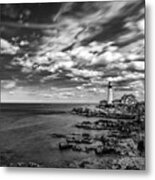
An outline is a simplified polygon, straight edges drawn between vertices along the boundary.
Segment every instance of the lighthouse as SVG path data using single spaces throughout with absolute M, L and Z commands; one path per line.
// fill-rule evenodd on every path
M 109 82 L 108 85 L 108 95 L 107 100 L 108 104 L 112 104 L 113 98 L 113 91 L 111 82 Z

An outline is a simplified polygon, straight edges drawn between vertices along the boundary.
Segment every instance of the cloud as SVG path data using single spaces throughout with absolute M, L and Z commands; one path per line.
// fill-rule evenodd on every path
M 77 76 L 87 78 L 96 77 L 94 76 L 99 76 L 103 75 L 103 72 L 92 70 L 85 69 L 81 69 L 71 68 L 71 72 L 70 76 L 73 77 Z
M 46 94 L 42 94 L 40 95 L 46 98 L 51 98 L 55 96 L 53 94 L 49 94 L 45 93 Z
M 21 40 L 23 41 L 20 41 L 19 45 L 21 46 L 25 46 L 29 45 L 29 42 L 27 41 Z
M 10 96 L 11 95 L 14 95 L 16 93 L 13 91 L 9 91 Z
M 60 68 L 67 69 L 69 69 L 75 64 L 71 61 L 61 61 L 54 64 L 54 65 L 50 67 L 49 71 L 53 73 Z
M 144 79 L 144 74 L 142 73 L 137 72 L 131 73 L 127 71 L 122 71 L 121 75 L 116 77 L 111 77 L 105 78 L 109 81 L 118 82 L 126 81 L 124 82 L 139 80 L 140 79 Z
M 79 90 L 83 90 L 84 87 L 82 86 L 77 86 L 76 89 Z
M 144 5 L 143 1 L 133 1 L 109 2 L 92 2 L 78 3 L 76 2 L 59 4 L 56 11 L 38 15 L 37 6 L 36 6 L 34 18 L 30 19 L 26 25 L 18 22 L 12 22 L 9 27 L 9 22 L 0 29 L 4 35 L 2 41 L 2 58 L 1 75 L 2 79 L 8 79 L 13 77 L 17 79 L 26 87 L 33 87 L 42 89 L 45 98 L 50 97 L 52 98 L 48 90 L 52 90 L 53 98 L 58 98 L 57 94 L 61 97 L 69 98 L 80 97 L 80 93 L 82 93 L 81 97 L 85 98 L 93 95 L 99 98 L 104 92 L 108 81 L 112 81 L 116 86 L 120 86 L 120 91 L 135 88 L 129 85 L 133 82 L 142 81 L 144 78 L 145 62 L 144 51 Z M 51 4 L 44 5 L 40 4 L 43 8 L 48 7 L 53 8 L 57 6 Z M 41 24 L 44 22 L 49 22 L 49 24 Z M 142 91 L 143 86 L 137 90 Z M 138 82 L 134 87 L 139 87 Z M 6 57 L 7 54 L 14 56 Z M 50 89 L 51 86 L 56 88 Z
M 87 47 L 81 47 L 83 46 L 75 48 L 70 52 L 71 56 L 76 57 L 77 61 L 81 59 L 85 61 L 85 63 L 89 62 L 89 60 L 90 62 L 94 55 L 92 54 L 94 53 L 91 53 L 89 48 Z
M 12 80 L 1 80 L 1 87 L 4 89 L 8 90 L 12 89 L 16 87 L 16 81 Z
M 138 28 L 140 29 L 142 33 L 144 33 L 145 27 L 145 23 L 144 19 L 142 19 L 138 21 L 137 24 Z
M 96 58 L 92 63 L 93 64 L 103 65 L 107 65 L 109 63 L 117 61 L 121 61 L 125 59 L 124 58 L 122 54 L 118 52 L 112 51 L 107 50 L 106 52 Z
M 61 92 L 59 93 L 60 97 L 61 97 L 65 98 L 74 96 L 75 95 L 74 92 Z
M 128 91 L 134 91 L 134 89 L 130 87 L 126 86 L 121 86 L 123 87 L 117 87 L 116 86 L 115 91 L 121 92 L 121 91 L 125 92 L 124 91 L 130 92 Z
M 20 48 L 17 46 L 13 45 L 9 42 L 6 40 L 2 38 L 0 40 L 1 50 L 1 54 L 7 54 L 14 55 L 18 52 Z
M 59 79 L 58 74 L 54 73 L 56 74 L 48 75 L 46 76 L 41 79 L 40 82 L 43 83 L 47 81 L 54 80 L 55 79 Z
M 145 69 L 145 62 L 143 61 L 136 61 L 129 63 L 128 68 L 129 69 L 134 71 L 135 70 L 144 71 Z
M 141 81 L 134 81 L 129 83 L 129 87 L 130 87 L 136 90 L 141 90 L 142 91 L 143 90 L 144 92 L 144 79 L 139 80 Z

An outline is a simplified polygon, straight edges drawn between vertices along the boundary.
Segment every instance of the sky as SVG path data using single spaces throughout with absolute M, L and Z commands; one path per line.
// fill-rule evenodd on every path
M 83 2 L 53 3 L 9 4 L 0 5 L 1 21 L 0 31 L 1 35 L 0 68 L 1 92 L 1 102 L 30 102 L 69 103 L 88 103 L 97 102 L 107 98 L 107 85 L 110 80 L 113 85 L 115 99 L 119 99 L 124 94 L 134 94 L 139 101 L 144 100 L 145 63 L 144 45 L 145 30 L 144 23 L 145 13 L 145 5 L 143 0 L 137 0 L 129 1 L 121 0 L 123 1 Z

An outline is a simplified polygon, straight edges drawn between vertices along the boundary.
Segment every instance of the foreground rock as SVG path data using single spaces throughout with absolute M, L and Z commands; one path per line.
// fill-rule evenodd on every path
M 89 129 L 92 130 L 118 130 L 122 132 L 120 133 L 125 133 L 129 134 L 134 131 L 140 131 L 140 130 L 144 131 L 145 122 L 144 124 L 144 122 L 140 122 L 135 120 L 130 121 L 112 120 L 104 120 L 100 119 L 100 120 L 93 122 L 88 121 L 84 121 L 80 123 L 77 123 L 75 126 L 75 127 L 89 130 Z
M 75 124 L 75 128 L 86 130 L 91 133 L 80 133 L 75 134 L 73 133 L 60 138 L 61 140 L 59 144 L 59 151 L 66 151 L 70 150 L 73 151 L 86 153 L 90 153 L 90 158 L 92 153 L 96 155 L 96 158 L 91 158 L 80 161 L 76 161 L 72 163 L 69 163 L 68 167 L 77 168 L 81 168 L 116 169 L 145 169 L 145 145 L 144 147 L 145 142 L 144 133 L 145 135 L 144 121 L 134 120 L 136 119 L 124 121 L 126 120 L 99 119 L 99 120 L 91 122 L 92 121 L 85 121 Z M 90 132 L 93 130 L 100 132 L 101 133 L 93 134 Z
M 76 151 L 81 152 L 90 153 L 88 152 L 93 152 L 98 156 L 103 156 L 106 154 L 113 154 L 121 156 L 126 156 L 135 157 L 144 154 L 145 150 L 143 145 L 144 141 L 143 140 L 139 141 L 134 140 L 131 138 L 123 138 L 119 139 L 115 137 L 101 136 L 95 136 L 93 137 L 87 134 L 85 135 L 76 134 L 78 135 L 70 135 L 63 139 L 63 141 L 59 143 L 59 148 L 61 151 L 68 150 Z
M 145 163 L 144 158 L 140 157 L 120 157 L 115 157 L 115 159 L 112 157 L 108 157 L 108 158 L 101 159 L 103 158 L 98 159 L 94 158 L 88 158 L 81 161 L 75 161 L 69 164 L 69 167 L 72 168 L 77 168 L 96 169 L 103 169 L 124 170 L 144 170 L 145 168 Z

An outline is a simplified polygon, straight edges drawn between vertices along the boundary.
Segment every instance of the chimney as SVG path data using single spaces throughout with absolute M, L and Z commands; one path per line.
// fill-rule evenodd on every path
M 111 82 L 109 82 L 108 85 L 108 95 L 107 100 L 108 104 L 112 104 L 113 98 L 113 91 Z

